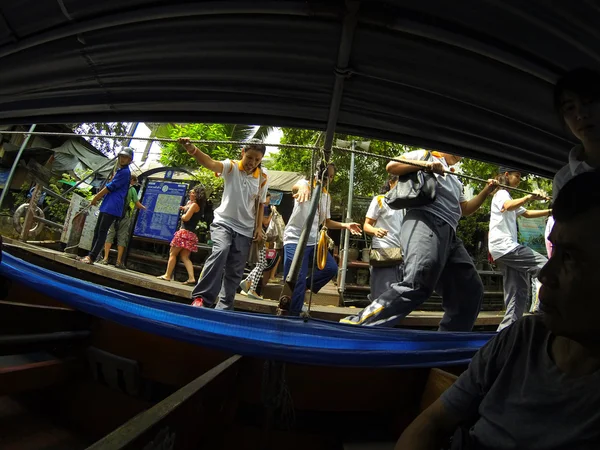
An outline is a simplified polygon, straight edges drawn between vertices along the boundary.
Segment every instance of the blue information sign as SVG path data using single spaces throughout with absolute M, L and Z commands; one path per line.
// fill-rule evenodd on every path
M 1 169 L 0 167 L 0 187 L 3 188 L 4 188 L 5 185 L 8 178 L 8 176 L 10 172 L 10 170 L 6 169 Z
M 179 208 L 182 204 L 187 192 L 187 184 L 152 181 L 148 183 L 144 192 L 142 202 L 147 208 L 146 210 L 140 210 L 134 231 L 135 236 L 151 238 L 167 241 L 171 240 L 177 230 L 179 219 Z

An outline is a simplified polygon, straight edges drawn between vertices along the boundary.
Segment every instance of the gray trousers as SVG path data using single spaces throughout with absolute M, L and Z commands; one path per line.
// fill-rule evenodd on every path
M 499 331 L 508 326 L 523 316 L 529 295 L 530 287 L 530 277 L 537 278 L 539 272 L 548 261 L 546 257 L 525 246 L 519 245 L 516 249 L 497 259 L 496 261 L 500 266 L 503 273 L 503 279 L 504 301 L 506 309 L 505 315 L 498 328 Z
M 378 267 L 370 266 L 370 294 L 369 296 L 370 300 L 376 299 L 389 289 L 390 289 L 392 284 L 402 282 L 403 274 L 403 263 L 387 267 Z
M 236 291 L 242 278 L 252 241 L 251 237 L 244 236 L 234 231 L 226 225 L 213 223 L 210 228 L 213 245 L 212 251 L 205 262 L 198 282 L 192 292 L 192 298 L 202 297 L 204 307 L 213 307 L 218 298 L 218 302 L 215 309 L 233 310 Z
M 452 227 L 447 223 L 429 212 L 418 210 L 409 210 L 403 221 L 400 238 L 404 254 L 404 277 L 402 281 L 393 285 L 356 316 L 344 319 L 340 322 L 364 325 L 374 325 L 393 326 L 428 299 L 434 291 L 441 295 L 444 315 L 439 325 L 439 331 L 470 331 L 475 323 L 483 298 L 483 285 L 471 259 Z

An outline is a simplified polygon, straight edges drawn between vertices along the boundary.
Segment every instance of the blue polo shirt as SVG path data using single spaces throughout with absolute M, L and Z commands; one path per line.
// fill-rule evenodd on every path
M 131 174 L 130 171 L 129 166 L 127 166 L 117 170 L 112 180 L 105 186 L 109 191 L 104 198 L 100 207 L 100 212 L 119 217 L 122 217 L 126 196 L 129 190 Z

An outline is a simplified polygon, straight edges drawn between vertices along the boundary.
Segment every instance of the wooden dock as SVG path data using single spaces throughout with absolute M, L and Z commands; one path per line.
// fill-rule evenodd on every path
M 192 288 L 175 281 L 167 282 L 150 275 L 130 270 L 122 270 L 110 265 L 89 265 L 76 261 L 73 256 L 54 250 L 21 242 L 4 237 L 3 251 L 42 267 L 92 282 L 128 292 L 183 303 L 190 303 Z M 342 318 L 357 313 L 360 308 L 336 306 L 337 298 L 334 284 L 323 289 L 326 293 L 314 294 L 310 314 L 314 318 L 333 321 L 338 321 Z M 443 313 L 438 311 L 415 311 L 401 321 L 399 326 L 407 328 L 436 329 Z M 275 299 L 254 300 L 239 294 L 236 297 L 236 310 L 256 313 L 275 314 L 277 303 Z M 479 329 L 495 330 L 503 316 L 503 312 L 482 311 L 479 315 L 475 327 Z M 277 293 L 279 288 L 271 283 L 264 292 Z M 331 299 L 331 304 L 327 306 L 327 298 Z

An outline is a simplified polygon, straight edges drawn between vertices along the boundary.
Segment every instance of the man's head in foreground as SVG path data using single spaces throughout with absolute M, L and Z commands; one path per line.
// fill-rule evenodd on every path
M 600 346 L 600 209 L 600 172 L 596 171 L 579 175 L 567 183 L 553 205 L 553 213 L 555 224 L 549 238 L 553 246 L 552 257 L 541 271 L 539 278 L 542 284 L 539 296 L 545 323 L 554 334 L 572 339 L 587 347 L 596 347 Z

